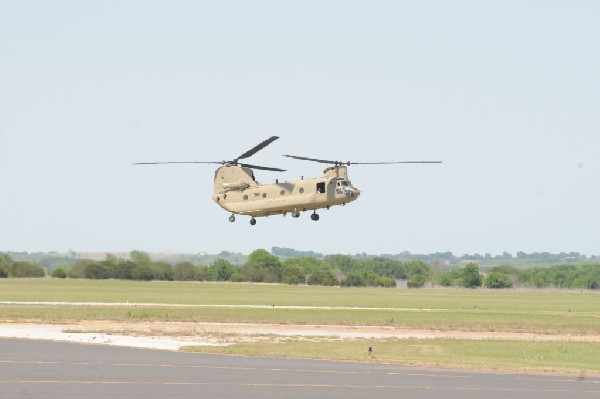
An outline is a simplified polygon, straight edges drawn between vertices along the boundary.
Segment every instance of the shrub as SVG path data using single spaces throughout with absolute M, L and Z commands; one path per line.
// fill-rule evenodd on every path
M 59 278 L 63 279 L 67 277 L 67 272 L 63 269 L 65 268 L 57 268 L 51 273 L 51 277 L 55 278 Z
M 480 274 L 478 265 L 474 263 L 468 263 L 462 271 L 461 282 L 461 286 L 468 288 L 474 288 L 482 286 L 482 278 Z
M 10 275 L 14 277 L 45 277 L 45 271 L 39 266 L 31 263 L 25 262 L 15 262 L 11 267 Z
M 494 289 L 509 288 L 513 285 L 512 284 L 506 275 L 496 272 L 490 272 L 485 280 L 485 287 Z
M 440 286 L 448 287 L 453 285 L 453 278 L 451 273 L 443 273 L 438 277 L 437 282 Z
M 407 284 L 408 288 L 422 288 L 425 284 L 426 280 L 424 276 L 419 274 L 414 274 L 416 275 L 411 276 Z

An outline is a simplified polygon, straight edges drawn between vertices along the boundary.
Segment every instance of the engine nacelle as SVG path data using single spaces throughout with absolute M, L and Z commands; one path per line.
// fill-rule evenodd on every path
M 250 186 L 249 184 L 240 180 L 241 181 L 231 182 L 224 182 L 222 185 L 225 190 L 244 190 Z

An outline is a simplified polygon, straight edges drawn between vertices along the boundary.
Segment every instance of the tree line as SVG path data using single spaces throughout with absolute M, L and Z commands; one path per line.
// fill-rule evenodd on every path
M 101 261 L 85 259 L 79 260 L 72 266 L 64 265 L 52 270 L 51 276 L 57 278 L 68 278 L 182 281 L 216 281 L 302 284 L 332 286 L 349 286 L 396 287 L 398 280 L 406 280 L 409 288 L 423 287 L 427 283 L 440 286 L 456 286 L 470 288 L 484 287 L 489 288 L 508 288 L 512 287 L 600 289 L 600 264 L 566 265 L 520 269 L 510 266 L 495 266 L 482 273 L 477 263 L 471 262 L 462 267 L 445 272 L 420 260 L 403 261 L 384 257 L 362 259 L 346 255 L 327 255 L 320 258 L 304 256 L 286 258 L 282 260 L 277 256 L 263 249 L 257 249 L 250 254 L 243 265 L 235 265 L 224 259 L 217 259 L 206 266 L 198 266 L 189 261 L 183 261 L 173 264 L 162 261 L 153 261 L 148 253 L 136 250 L 130 252 L 128 260 L 109 254 Z M 13 260 L 8 254 L 0 253 L 0 278 L 13 277 L 43 277 L 46 273 L 45 269 L 34 263 Z
M 147 252 L 132 250 L 128 260 L 109 254 L 101 261 L 85 259 L 79 260 L 71 267 L 65 265 L 55 268 L 51 273 L 51 277 L 60 278 L 114 279 L 135 280 L 256 282 L 336 286 L 353 286 L 396 287 L 396 279 L 409 279 L 414 287 L 421 287 L 433 276 L 430 266 L 421 261 L 410 261 L 404 262 L 391 259 L 381 258 L 359 260 L 347 255 L 328 255 L 322 259 L 304 256 L 282 260 L 262 248 L 252 252 L 242 266 L 234 265 L 225 259 L 218 259 L 206 266 L 198 266 L 188 261 L 179 262 L 173 265 L 162 261 L 153 261 Z M 15 262 L 5 253 L 0 260 L 0 277 L 40 277 L 45 275 L 45 270 L 37 265 L 24 262 Z
M 436 281 L 439 286 L 459 286 L 469 288 L 474 288 L 483 286 L 489 288 L 510 288 L 515 286 L 537 288 L 600 289 L 600 264 L 566 265 L 559 265 L 548 267 L 536 267 L 525 269 L 519 269 L 509 266 L 498 266 L 491 268 L 484 276 L 480 271 L 478 265 L 474 263 L 469 263 L 465 267 L 448 272 L 438 274 Z
M 327 256 L 322 259 L 307 257 L 288 258 L 283 260 L 263 249 L 257 249 L 250 254 L 243 265 L 238 266 L 219 258 L 207 266 L 197 266 L 188 261 L 179 262 L 172 266 L 165 262 L 152 261 L 147 253 L 140 251 L 132 251 L 129 259 L 120 259 L 108 254 L 104 261 L 80 260 L 71 269 L 53 272 L 54 277 L 105 279 L 109 278 L 138 280 L 213 281 L 300 284 L 331 286 L 355 286 L 396 287 L 396 279 L 414 279 L 421 286 L 431 277 L 431 269 L 426 263 L 419 261 L 402 262 L 389 259 L 380 259 L 358 260 L 346 255 L 335 255 Z
M 0 253 L 0 278 L 15 277 L 45 277 L 45 270 L 38 265 L 33 263 L 21 261 L 14 261 L 9 255 L 4 253 Z

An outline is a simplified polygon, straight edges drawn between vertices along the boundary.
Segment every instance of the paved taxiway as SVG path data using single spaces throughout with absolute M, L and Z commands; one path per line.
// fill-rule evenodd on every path
M 279 399 L 308 397 L 312 399 L 329 398 L 355 398 L 374 397 L 378 399 L 393 398 L 431 399 L 510 398 L 546 399 L 561 398 L 600 398 L 600 378 L 589 378 L 566 376 L 500 374 L 439 370 L 425 370 L 395 365 L 210 355 L 31 340 L 0 339 L 0 397 L 4 399 L 15 398 L 166 398 L 192 398 Z

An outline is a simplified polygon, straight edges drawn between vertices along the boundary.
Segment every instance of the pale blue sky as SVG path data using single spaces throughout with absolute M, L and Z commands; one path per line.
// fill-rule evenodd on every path
M 600 111 L 600 3 L 591 1 L 197 1 L 0 1 L 0 251 L 127 251 L 135 248 L 149 251 L 186 252 L 248 251 L 276 246 L 331 253 L 380 253 L 452 251 L 456 254 L 549 251 L 600 254 Z M 358 202 L 321 212 L 320 222 L 271 216 L 252 227 L 243 216 L 231 225 L 227 213 L 211 201 L 213 166 L 132 167 L 131 162 L 155 160 L 217 160 L 233 158 L 273 134 L 282 138 L 252 158 L 250 162 L 288 169 L 283 174 L 256 171 L 261 183 L 321 175 L 322 166 L 283 158 L 281 153 L 359 161 L 396 160 L 444 160 L 443 165 L 354 166 L 349 176 L 363 193 Z

